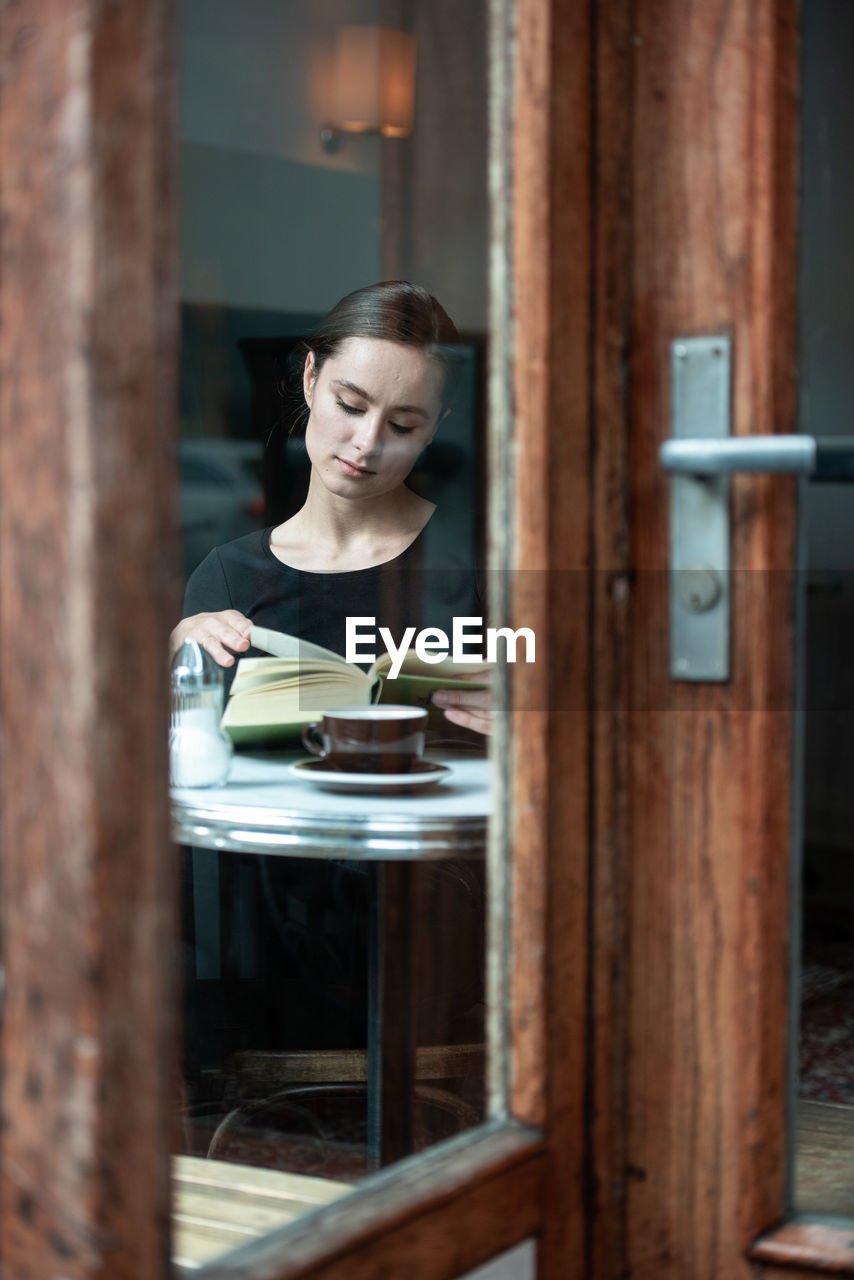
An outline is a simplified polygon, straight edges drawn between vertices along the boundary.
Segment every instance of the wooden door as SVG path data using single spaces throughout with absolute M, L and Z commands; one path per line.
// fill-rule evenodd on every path
M 494 1120 L 460 1144 L 399 1169 L 305 1227 L 261 1241 L 252 1255 L 209 1276 L 452 1278 L 525 1238 L 537 1238 L 540 1277 L 701 1277 L 806 1274 L 808 1265 L 846 1267 L 845 1234 L 780 1225 L 786 1219 L 786 1062 L 789 961 L 789 802 L 792 756 L 794 484 L 785 478 L 743 477 L 733 482 L 733 680 L 717 687 L 673 687 L 667 671 L 667 487 L 657 447 L 669 433 L 668 346 L 678 335 L 729 332 L 735 353 L 732 413 L 738 435 L 794 427 L 797 15 L 789 0 L 574 4 L 567 0 L 495 0 L 492 6 L 492 400 L 493 537 L 517 569 L 507 613 L 541 637 L 537 668 L 515 673 L 499 756 L 505 782 L 496 823 L 492 978 Z M 2 10 L 0 297 L 0 564 L 3 1010 L 0 1259 L 10 1280 L 47 1276 L 144 1278 L 168 1274 L 168 1132 L 173 1101 L 174 989 L 169 951 L 177 884 L 166 832 L 164 647 L 178 597 L 169 573 L 176 202 L 171 173 L 174 38 L 170 5 L 21 2 Z
M 789 3 L 665 5 L 640 2 L 600 13 L 597 31 L 599 163 L 593 199 L 597 210 L 594 435 L 612 572 L 598 585 L 604 604 L 596 630 L 597 665 L 613 663 L 616 674 L 597 718 L 600 766 L 593 871 L 593 1165 L 599 1172 L 592 1241 L 595 1274 L 660 1278 L 811 1274 L 812 1268 L 851 1271 L 850 1230 L 794 1218 L 791 1194 L 791 990 L 796 978 L 792 906 L 795 889 L 792 819 L 797 751 L 795 634 L 799 584 L 796 572 L 798 491 L 790 476 L 740 475 L 731 480 L 731 674 L 724 683 L 675 681 L 670 674 L 668 548 L 669 482 L 660 464 L 659 446 L 671 433 L 671 349 L 679 338 L 726 334 L 732 342 L 731 430 L 738 435 L 796 432 L 799 14 Z
M 630 1264 L 637 1275 L 746 1276 L 753 1239 L 780 1220 L 785 1206 L 791 781 L 793 759 L 795 482 L 787 477 L 741 476 L 732 480 L 731 677 L 725 685 L 677 683 L 670 678 L 667 586 L 668 486 L 656 449 L 670 431 L 670 343 L 682 335 L 729 333 L 733 344 L 732 429 L 737 435 L 794 431 L 794 398 L 797 31 L 794 12 L 784 4 L 675 8 L 665 16 L 643 6 L 636 23 L 631 406 L 633 565 L 637 571 L 629 761 L 631 898 L 627 974 L 626 1240 Z
M 176 861 L 169 839 L 166 779 L 166 639 L 177 612 L 174 463 L 176 334 L 175 13 L 161 0 L 109 5 L 25 0 L 0 12 L 2 190 L 0 326 L 0 616 L 2 949 L 0 1259 L 8 1280 L 61 1276 L 148 1280 L 169 1274 L 169 1149 L 177 1098 Z M 492 940 L 493 1120 L 464 1139 L 392 1170 L 326 1213 L 205 1270 L 208 1277 L 371 1276 L 455 1277 L 525 1239 L 539 1238 L 542 1275 L 581 1268 L 584 1251 L 583 1208 L 588 784 L 586 715 L 551 716 L 548 679 L 571 651 L 581 679 L 589 648 L 586 592 L 567 594 L 547 569 L 582 570 L 588 553 L 589 20 L 554 0 L 492 4 L 493 120 L 493 400 L 494 536 L 515 566 L 533 571 L 505 601 L 509 622 L 540 627 L 548 657 L 510 692 L 512 730 L 498 741 L 505 782 L 495 830 Z M 572 254 L 553 217 L 571 195 L 581 198 L 571 217 Z

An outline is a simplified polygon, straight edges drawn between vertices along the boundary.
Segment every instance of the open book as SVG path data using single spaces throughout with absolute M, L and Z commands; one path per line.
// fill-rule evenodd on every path
M 389 654 L 380 655 L 367 672 L 328 649 L 272 629 L 253 627 L 249 635 L 252 646 L 274 656 L 240 658 L 221 724 L 237 745 L 300 739 L 302 727 L 319 718 L 325 708 L 343 705 L 365 705 L 379 701 L 428 707 L 434 726 L 446 725 L 441 710 L 430 703 L 432 692 L 458 684 L 461 673 L 483 671 L 484 662 L 459 663 L 446 659 L 439 663 L 424 664 L 412 651 L 406 654 L 397 678 L 388 678 L 393 661 Z M 465 681 L 468 688 L 486 688 L 488 682 Z

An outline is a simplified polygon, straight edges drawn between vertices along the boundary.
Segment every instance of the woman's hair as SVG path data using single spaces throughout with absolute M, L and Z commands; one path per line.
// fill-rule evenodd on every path
M 334 356 L 344 341 L 352 337 L 366 337 L 383 339 L 426 350 L 438 359 L 445 371 L 445 392 L 449 390 L 455 363 L 452 348 L 459 343 L 459 335 L 453 322 L 436 298 L 423 288 L 402 280 L 391 280 L 360 288 L 343 297 L 319 324 L 306 345 L 315 354 L 315 365 L 318 372 L 327 359 Z
M 453 322 L 436 298 L 423 288 L 402 280 L 390 280 L 360 288 L 344 296 L 318 324 L 314 332 L 297 353 L 299 370 L 294 361 L 294 375 L 300 374 L 307 352 L 313 351 L 318 374 L 326 361 L 335 355 L 346 340 L 355 337 L 378 338 L 425 350 L 435 357 L 443 368 L 442 404 L 447 409 L 453 401 L 458 380 L 459 334 Z M 294 425 L 303 427 L 308 414 L 301 409 Z
M 343 341 L 351 337 L 369 337 L 383 339 L 430 350 L 441 346 L 458 344 L 459 338 L 455 325 L 435 297 L 421 287 L 402 280 L 392 280 L 364 287 L 350 293 L 339 301 L 317 327 L 308 345 L 314 351 L 318 367 L 337 351 Z

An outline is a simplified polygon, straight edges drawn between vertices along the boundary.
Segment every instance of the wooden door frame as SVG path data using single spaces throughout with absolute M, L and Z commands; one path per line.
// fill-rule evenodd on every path
M 0 1250 L 5 1274 L 48 1273 L 58 1263 L 73 1277 L 167 1275 L 168 1135 L 175 1095 L 175 859 L 167 838 L 165 645 L 178 597 L 173 527 L 177 301 L 174 32 L 165 0 L 103 7 L 81 0 L 23 0 L 2 14 L 2 334 L 0 635 L 7 655 L 0 682 L 6 749 L 0 759 L 3 817 L 2 1224 Z M 475 1136 L 396 1169 L 314 1225 L 267 1241 L 206 1276 L 366 1276 L 395 1257 L 413 1276 L 451 1277 L 531 1235 L 540 1235 L 543 1276 L 583 1257 L 586 944 L 587 721 L 584 706 L 568 721 L 547 709 L 548 671 L 587 662 L 586 592 L 571 591 L 575 611 L 566 612 L 566 580 L 550 569 L 582 570 L 589 561 L 588 200 L 578 204 L 576 247 L 569 251 L 553 211 L 589 183 L 589 31 L 587 18 L 557 0 L 494 1 L 493 48 L 513 78 L 493 94 L 493 184 L 504 203 L 493 230 L 497 348 L 492 380 L 500 405 L 508 385 L 517 405 L 494 452 L 498 468 L 513 462 L 516 563 L 526 569 L 508 603 L 511 618 L 538 627 L 550 650 L 535 679 L 511 688 L 513 793 L 502 817 L 515 859 L 499 893 L 507 918 L 493 923 L 493 1014 L 512 1039 L 493 1082 L 510 1104 Z M 571 351 L 574 379 L 569 388 L 558 372 Z M 519 35 L 517 56 L 509 61 L 510 27 Z
M 239 1257 L 204 1269 L 205 1280 L 367 1279 L 383 1272 L 427 1280 L 449 1280 L 530 1237 L 538 1238 L 538 1276 L 545 1280 L 583 1272 L 586 1249 L 586 1178 L 587 844 L 590 819 L 589 710 L 587 699 L 557 713 L 549 704 L 549 690 L 569 665 L 581 674 L 589 666 L 590 438 L 590 26 L 588 14 L 561 0 L 491 0 L 491 124 L 492 284 L 490 396 L 491 538 L 493 562 L 522 572 L 498 575 L 507 586 L 506 621 L 535 628 L 541 644 L 535 669 L 517 668 L 507 695 L 512 735 L 499 742 L 496 766 L 508 780 L 491 831 L 490 1003 L 494 1041 L 505 1047 L 490 1063 L 495 1118 L 481 1131 L 389 1169 L 323 1215 L 246 1247 Z M 571 241 L 554 212 L 575 208 Z
M 214 1278 L 360 1280 L 385 1272 L 448 1280 L 529 1236 L 538 1237 L 540 1278 L 674 1274 L 714 1235 L 716 1252 L 695 1275 L 807 1274 L 806 1237 L 798 1223 L 754 1241 L 786 1217 L 783 1008 L 788 884 L 780 873 L 779 822 L 749 846 L 750 875 L 765 887 L 737 916 L 745 966 L 724 965 L 717 1001 L 733 1011 L 739 1053 L 728 1056 L 666 997 L 670 1130 L 710 1150 L 688 1071 L 721 1099 L 721 1120 L 736 1140 L 727 1175 L 749 1190 L 737 1212 L 718 1214 L 724 1174 L 691 1183 L 696 1217 L 683 1227 L 685 1154 L 656 1137 L 655 1059 L 641 1033 L 656 1003 L 641 979 L 697 956 L 709 963 L 707 900 L 670 891 L 701 880 L 702 859 L 650 871 L 645 840 L 675 820 L 649 786 L 654 767 L 635 708 L 642 654 L 661 664 L 661 643 L 638 570 L 663 570 L 663 519 L 641 514 L 667 502 L 655 447 L 666 432 L 666 339 L 677 332 L 728 325 L 749 362 L 736 380 L 736 431 L 783 429 L 793 414 L 796 38 L 792 0 L 689 6 L 625 0 L 593 7 L 564 0 L 492 0 L 492 489 L 510 497 L 493 511 L 491 539 L 498 563 L 516 565 L 507 614 L 539 635 L 537 668 L 517 670 L 508 693 L 512 734 L 498 751 L 507 786 L 495 824 L 490 978 L 493 1032 L 508 1048 L 492 1065 L 497 1117 L 476 1134 L 397 1167 L 323 1214 L 199 1274 Z M 165 642 L 178 601 L 173 525 L 177 292 L 173 32 L 166 0 L 96 7 L 87 0 L 20 0 L 0 16 L 0 205 L 0 638 L 3 1010 L 0 1259 L 9 1276 L 43 1271 L 116 1280 L 167 1275 L 167 1138 L 174 1098 L 176 861 L 167 839 Z M 745 253 L 725 271 L 703 223 L 675 217 L 689 184 L 686 145 L 692 98 L 719 75 L 735 75 L 723 130 L 701 113 L 696 138 L 729 163 L 747 160 L 755 206 L 725 206 Z M 745 534 L 742 564 L 786 566 L 792 497 L 766 482 L 738 497 L 741 511 L 758 505 L 782 541 Z M 759 780 L 771 804 L 788 747 L 759 736 L 770 762 Z M 741 869 L 730 858 L 710 880 L 725 906 Z M 766 599 L 752 613 L 757 625 L 776 620 Z M 761 1026 L 759 1063 L 750 1045 L 750 1017 Z M 696 1010 L 699 987 L 678 1007 Z
M 177 262 L 172 5 L 156 0 L 131 6 L 29 0 L 0 14 L 0 111 L 2 335 L 0 339 L 0 599 L 2 750 L 0 767 L 2 984 L 2 1136 L 0 1140 L 0 1262 L 4 1275 L 137 1276 L 163 1274 L 168 1214 L 167 1152 L 172 1121 L 177 1041 L 174 1014 L 177 879 L 166 811 L 166 621 L 178 602 L 173 533 Z
M 797 5 L 790 0 L 685 5 L 638 0 L 602 9 L 595 39 L 597 74 L 594 362 L 597 454 L 613 448 L 598 493 L 619 493 L 596 536 L 606 555 L 610 536 L 614 586 L 631 604 L 614 631 L 627 668 L 598 721 L 594 794 L 603 801 L 594 827 L 592 962 L 593 1197 L 591 1275 L 666 1278 L 854 1274 L 851 1230 L 797 1219 L 789 1202 L 790 988 L 794 979 L 791 805 L 795 731 L 796 491 L 793 480 L 765 475 L 732 481 L 732 678 L 724 687 L 676 685 L 669 679 L 666 596 L 668 488 L 657 450 L 669 433 L 669 346 L 681 335 L 728 332 L 733 344 L 732 429 L 737 435 L 795 431 L 796 381 L 799 54 Z M 594 614 L 597 670 L 607 671 L 609 643 Z M 620 341 L 627 374 L 622 403 L 615 375 Z

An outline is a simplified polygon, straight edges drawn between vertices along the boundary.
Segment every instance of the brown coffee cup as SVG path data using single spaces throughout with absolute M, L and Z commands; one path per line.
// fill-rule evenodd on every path
M 306 725 L 302 735 L 303 744 L 308 751 L 324 760 L 332 771 L 397 774 L 411 772 L 419 765 L 423 756 L 428 715 L 426 709 L 394 704 L 340 707 L 324 711 L 322 721 Z

